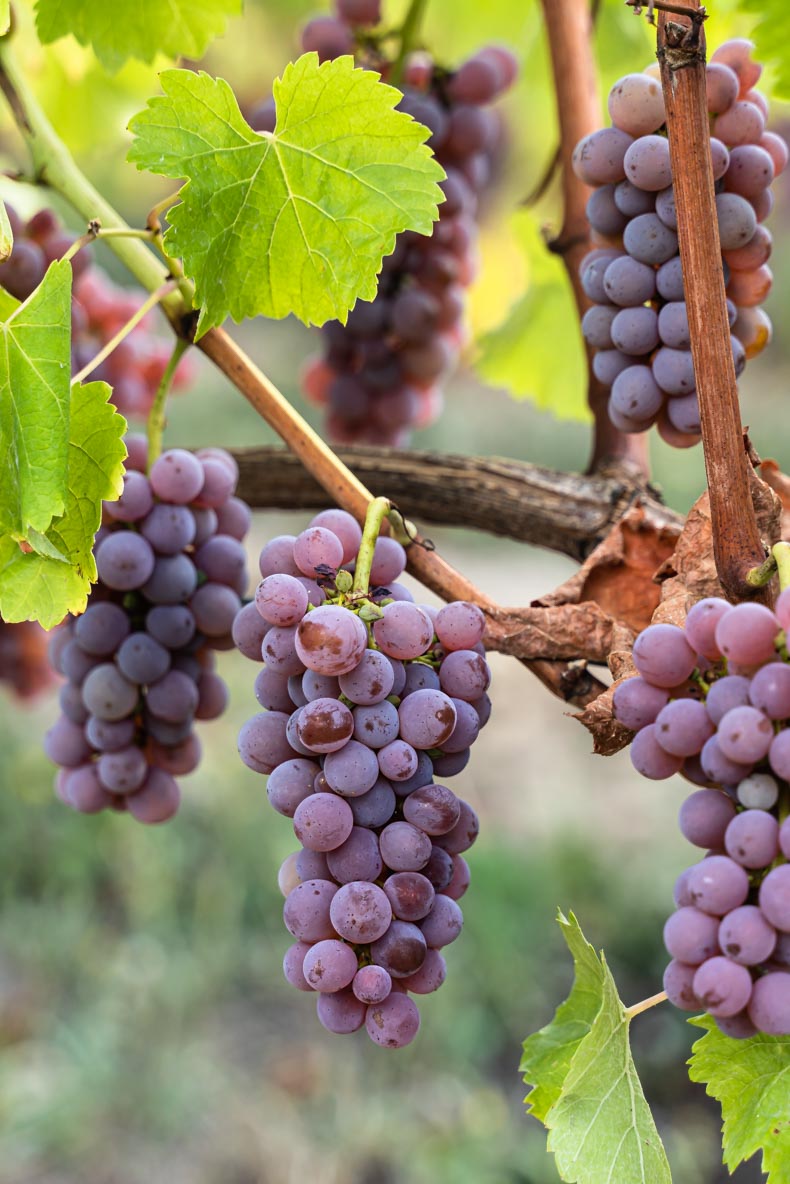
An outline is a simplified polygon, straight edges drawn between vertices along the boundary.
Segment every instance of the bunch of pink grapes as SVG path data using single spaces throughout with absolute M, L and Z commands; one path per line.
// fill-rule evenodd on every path
M 668 920 L 663 937 L 672 960 L 665 971 L 665 988 L 671 1001 L 684 1010 L 706 1009 L 726 1035 L 745 1039 L 755 1034 L 790 1035 L 790 670 L 785 636 L 790 624 L 790 589 L 781 592 L 774 611 L 753 602 L 733 606 L 721 598 L 707 598 L 693 605 L 682 628 L 669 624 L 650 625 L 636 640 L 633 655 L 639 676 L 622 681 L 614 690 L 615 717 L 636 733 L 630 747 L 633 764 L 644 777 L 661 780 L 679 772 L 700 787 L 682 805 L 679 823 L 685 838 L 708 853 L 703 860 L 680 875 L 675 888 L 676 911 Z
M 237 646 L 246 656 L 262 664 L 254 689 L 262 710 L 241 728 L 238 751 L 247 767 L 268 776 L 267 795 L 273 808 L 291 820 L 301 849 L 287 858 L 280 871 L 285 923 L 295 942 L 284 955 L 284 977 L 297 989 L 316 994 L 318 1018 L 327 1030 L 343 1035 L 364 1028 L 376 1044 L 393 1049 L 407 1045 L 419 1031 L 419 1011 L 411 996 L 436 991 L 446 978 L 443 950 L 460 935 L 463 917 L 458 902 L 469 885 L 469 868 L 463 856 L 478 836 L 477 814 L 443 782 L 466 767 L 471 747 L 490 715 L 489 670 L 482 641 L 486 619 L 475 605 L 458 601 L 438 610 L 417 604 L 399 579 L 407 561 L 404 548 L 390 536 L 377 539 L 368 588 L 354 591 L 351 577 L 361 539 L 360 525 L 342 510 L 321 512 L 300 535 L 275 537 L 260 552 L 261 581 L 253 602 L 241 610 L 233 628 Z
M 622 432 L 642 432 L 655 423 L 662 437 L 673 446 L 688 447 L 700 439 L 700 422 L 681 259 L 679 255 L 675 201 L 663 95 L 656 65 L 642 73 L 629 74 L 614 84 L 607 100 L 613 125 L 586 136 L 575 148 L 574 169 L 581 179 L 595 188 L 587 204 L 587 217 L 599 245 L 582 261 L 580 276 L 585 293 L 593 303 L 583 317 L 582 328 L 586 343 L 595 350 L 592 369 L 600 382 L 610 389 L 609 416 Z M 770 185 L 789 162 L 786 141 L 766 128 L 769 106 L 756 87 L 763 67 L 751 59 L 752 43 L 739 39 L 726 42 L 713 55 L 707 70 L 707 98 L 711 129 L 710 153 L 736 375 L 769 343 L 773 327 L 760 306 L 770 292 L 772 236 L 763 224 L 774 206 Z

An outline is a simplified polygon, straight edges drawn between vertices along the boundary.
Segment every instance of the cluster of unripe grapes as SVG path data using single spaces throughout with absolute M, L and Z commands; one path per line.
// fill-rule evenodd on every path
M 602 385 L 610 387 L 609 416 L 617 428 L 625 432 L 642 432 L 655 423 L 665 441 L 683 448 L 699 441 L 700 422 L 681 262 L 678 250 L 677 221 L 663 94 L 656 65 L 641 74 L 629 74 L 614 84 L 607 100 L 613 126 L 591 133 L 575 147 L 574 168 L 581 180 L 596 187 L 587 204 L 587 217 L 599 244 L 582 262 L 580 274 L 585 293 L 594 302 L 583 317 L 582 328 L 586 342 L 596 350 L 592 369 Z M 788 147 L 780 136 L 765 130 L 768 108 L 764 96 L 754 88 L 763 68 L 751 59 L 751 42 L 740 39 L 724 43 L 713 55 L 707 70 L 707 99 L 711 122 L 710 152 L 736 374 L 770 342 L 771 322 L 760 306 L 770 292 L 772 277 L 768 262 L 773 238 L 763 224 L 773 205 L 770 183 L 788 165 Z
M 260 552 L 261 581 L 254 602 L 244 607 L 233 625 L 236 644 L 246 656 L 263 664 L 254 687 L 262 711 L 241 728 L 238 751 L 247 767 L 268 776 L 267 795 L 273 808 L 291 820 L 302 849 L 287 858 L 280 871 L 285 924 L 295 941 L 284 956 L 284 976 L 296 989 L 316 992 L 318 1019 L 329 1031 L 345 1035 L 364 1026 L 373 1042 L 390 1049 L 406 1046 L 419 1030 L 419 1010 L 409 995 L 435 992 L 446 978 L 443 950 L 462 930 L 462 912 L 457 903 L 470 882 L 464 854 L 478 835 L 478 821 L 473 809 L 442 782 L 466 767 L 471 746 L 490 715 L 490 673 L 481 641 L 486 620 L 475 605 L 458 601 L 438 610 L 417 604 L 398 579 L 407 564 L 404 548 L 389 536 L 377 539 L 367 587 L 355 590 L 353 572 L 361 539 L 360 525 L 344 511 L 331 510 L 320 513 L 300 535 L 275 537 Z
M 677 909 L 665 926 L 665 945 L 672 958 L 665 975 L 665 988 L 671 1001 L 686 1011 L 704 1007 L 727 1035 L 744 1039 L 758 1032 L 790 1036 L 790 667 L 785 635 L 790 626 L 790 589 L 781 592 L 774 611 L 753 602 L 734 606 L 719 598 L 705 598 L 690 609 L 683 628 L 668 624 L 650 625 L 635 641 L 633 656 L 639 675 L 617 685 L 614 695 L 615 716 L 636 734 L 630 747 L 633 764 L 644 777 L 661 780 L 679 772 L 701 787 L 689 797 L 680 810 L 680 827 L 687 840 L 708 851 L 706 858 L 680 875 L 674 892 Z
M 340 443 L 366 442 L 394 446 L 407 445 L 412 429 L 431 425 L 442 411 L 442 383 L 455 365 L 464 340 L 465 289 L 476 276 L 477 211 L 504 139 L 500 115 L 488 108 L 515 82 L 518 63 L 508 49 L 492 45 L 479 51 L 453 72 L 439 67 L 427 52 L 413 52 L 404 63 L 402 78 L 396 81 L 404 96 L 398 107 L 431 131 L 428 143 L 447 173 L 439 219 L 429 237 L 408 231 L 398 238 L 394 252 L 384 260 L 377 295 L 372 302 L 358 301 L 345 326 L 333 321 L 323 328 L 324 354 L 307 365 L 302 380 L 307 397 L 326 410 L 328 436 Z M 381 22 L 381 2 L 337 0 L 335 16 L 316 17 L 306 25 L 302 34 L 302 49 L 317 52 L 322 62 L 357 51 L 359 39 L 362 63 L 379 70 L 387 81 L 390 64 L 371 54 L 369 29 Z M 273 131 L 273 109 L 270 103 L 259 109 L 252 126 Z
M 248 582 L 243 541 L 250 523 L 250 509 L 234 495 L 238 474 L 234 459 L 221 449 L 206 449 L 194 454 L 177 448 L 165 452 L 146 470 L 146 443 L 142 437 L 130 437 L 123 493 L 118 501 L 106 503 L 95 549 L 98 578 L 84 613 L 61 626 L 52 637 L 50 651 L 53 668 L 67 680 L 60 690 L 61 716 L 45 736 L 44 751 L 57 766 L 56 793 L 67 805 L 87 814 L 105 809 L 126 810 L 141 823 L 159 823 L 172 817 L 181 801 L 177 777 L 194 771 L 202 750 L 194 729 L 195 721 L 216 719 L 226 707 L 228 689 L 214 670 L 214 651 L 233 648 L 231 629 Z
M 136 312 L 142 300 L 140 294 L 117 286 L 92 261 L 84 248 L 71 259 L 74 280 L 72 292 L 72 369 L 75 374 L 95 357 Z M 165 338 L 151 333 L 148 318 L 144 318 L 91 374 L 91 379 L 107 381 L 112 387 L 111 402 L 127 417 L 146 418 L 172 352 L 172 344 Z M 0 285 L 22 302 L 26 300 L 42 281 L 50 263 L 62 257 L 75 240 L 65 232 L 56 214 L 51 209 L 42 209 L 24 223 L 12 207 L 6 206 L 15 242 L 10 257 L 0 265 Z M 190 381 L 192 367 L 189 360 L 182 360 L 174 377 L 174 390 Z

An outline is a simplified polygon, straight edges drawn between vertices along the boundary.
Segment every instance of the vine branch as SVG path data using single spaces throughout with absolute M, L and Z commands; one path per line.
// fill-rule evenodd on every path
M 576 144 L 600 125 L 600 103 L 592 46 L 593 15 L 588 6 L 576 0 L 541 0 L 551 55 L 560 131 L 560 157 L 562 173 L 563 222 L 552 249 L 561 255 L 572 287 L 580 321 L 591 302 L 580 285 L 579 264 L 592 247 L 586 214 L 586 204 L 591 191 L 575 174 L 572 167 L 572 156 Z M 609 393 L 592 372 L 592 350 L 586 346 L 588 366 L 588 402 L 594 418 L 594 440 L 588 471 L 592 471 L 608 461 L 617 460 L 632 465 L 635 472 L 645 476 L 650 472 L 646 434 L 628 434 L 618 431 L 611 422 L 607 412 Z
M 747 573 L 766 558 L 751 497 L 749 464 L 744 444 L 730 336 L 709 145 L 710 136 L 705 83 L 705 37 L 701 22 L 687 17 L 671 21 L 663 10 L 659 16 L 658 46 L 678 222 L 678 234 L 690 328 L 691 345 L 701 417 L 703 449 L 709 489 L 715 562 L 722 587 L 732 601 L 760 594 L 747 580 Z
M 631 473 L 619 466 L 590 475 L 560 472 L 508 458 L 471 456 L 418 450 L 407 451 L 360 445 L 340 449 L 336 454 L 375 495 L 390 496 L 407 517 L 445 526 L 464 526 L 541 547 L 582 562 L 632 506 L 642 508 L 647 530 L 680 534 L 683 518 L 660 502 L 644 483 L 635 483 Z M 276 446 L 232 449 L 240 469 L 239 495 L 254 508 L 314 510 L 326 507 L 330 500 L 323 487 L 290 451 Z

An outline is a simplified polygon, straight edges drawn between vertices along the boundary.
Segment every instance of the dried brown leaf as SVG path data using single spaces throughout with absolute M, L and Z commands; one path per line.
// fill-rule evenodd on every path
M 660 591 L 653 581 L 656 571 L 672 554 L 678 539 L 678 531 L 674 525 L 657 526 L 646 515 L 642 507 L 636 505 L 620 519 L 574 575 L 552 592 L 532 603 L 542 606 L 596 602 L 607 615 L 624 623 L 635 633 L 649 625 L 660 598 Z

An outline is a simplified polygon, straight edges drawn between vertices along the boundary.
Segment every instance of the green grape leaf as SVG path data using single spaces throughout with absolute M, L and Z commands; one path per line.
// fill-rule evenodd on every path
M 527 1100 L 548 1129 L 548 1150 L 554 1154 L 560 1178 L 572 1184 L 671 1184 L 671 1174 L 666 1156 L 634 1065 L 629 1042 L 630 1020 L 603 955 L 599 957 L 587 942 L 574 916 L 567 920 L 561 913 L 558 919 L 574 959 L 576 978 L 569 998 L 559 1009 L 552 1024 L 526 1041 L 523 1067 L 536 1088 Z
M 574 961 L 575 978 L 569 997 L 559 1006 L 551 1023 L 525 1040 L 520 1068 L 526 1084 L 536 1083 L 524 1102 L 534 1117 L 543 1122 L 549 1109 L 558 1099 L 574 1053 L 591 1026 L 600 1009 L 602 998 L 603 968 L 592 946 L 587 942 L 573 913 L 567 918 L 560 912 L 557 919 Z
M 83 46 L 90 46 L 106 69 L 115 72 L 131 57 L 150 63 L 159 52 L 173 58 L 181 56 L 197 59 L 202 56 L 211 40 L 224 32 L 228 17 L 241 13 L 242 0 L 169 0 L 164 10 L 159 0 L 137 0 L 133 3 L 109 5 L 100 0 L 37 0 L 36 21 L 39 38 L 45 45 L 71 33 Z
M 71 310 L 71 263 L 60 261 L 51 264 L 41 284 L 24 303 L 16 305 L 0 324 L 0 533 L 24 540 L 30 528 L 45 533 L 55 515 L 64 513 L 69 445 L 70 330 Z
M 351 56 L 320 64 L 312 52 L 291 63 L 273 87 L 278 119 L 274 134 L 254 132 L 246 123 L 227 82 L 187 70 L 167 70 L 160 76 L 164 95 L 153 99 L 128 125 L 136 137 L 128 156 L 138 167 L 174 178 L 189 178 L 180 192 L 181 202 L 171 210 L 165 244 L 169 254 L 182 259 L 186 275 L 194 281 L 199 309 L 198 337 L 230 315 L 237 321 L 260 314 L 279 319 L 293 313 L 309 325 L 336 318 L 344 322 L 357 299 L 373 300 L 382 258 L 393 251 L 397 234 L 407 229 L 429 235 L 443 195 L 437 184 L 445 175 L 425 144 L 430 132 L 404 113 L 393 110 L 402 93 L 382 83 L 376 73 L 355 68 Z
M 529 270 L 528 284 L 522 296 L 514 303 L 503 323 L 482 337 L 475 366 L 478 373 L 490 385 L 504 389 L 515 399 L 526 400 L 562 419 L 587 421 L 590 417 L 587 401 L 587 366 L 573 295 L 560 259 L 548 252 L 535 217 L 523 211 L 514 218 L 514 228 L 522 244 Z
M 743 12 L 754 15 L 759 18 L 751 33 L 755 43 L 757 60 L 768 63 L 774 67 L 774 90 L 777 95 L 785 98 L 790 97 L 790 10 L 785 0 L 740 0 L 739 7 Z
M 762 1150 L 762 1169 L 767 1175 L 767 1184 L 790 1184 L 790 1037 L 774 1037 L 761 1034 L 746 1040 L 736 1040 L 723 1034 L 710 1016 L 699 1016 L 688 1021 L 706 1032 L 693 1046 L 689 1066 L 690 1080 L 706 1085 L 706 1093 L 720 1102 L 722 1110 L 724 1163 L 731 1172 L 757 1152 Z
M 101 521 L 102 500 L 116 500 L 123 488 L 123 463 L 126 453 L 123 437 L 127 424 L 109 401 L 110 387 L 102 381 L 84 385 L 74 384 L 71 394 L 71 424 L 68 454 L 68 481 L 64 512 L 54 520 L 43 536 L 38 534 L 29 540 L 35 550 L 23 553 L 16 541 L 7 536 L 0 540 L 0 616 L 7 621 L 37 620 L 46 628 L 54 627 L 67 613 L 79 613 L 84 610 L 91 585 L 97 574 L 92 550 L 94 537 Z

